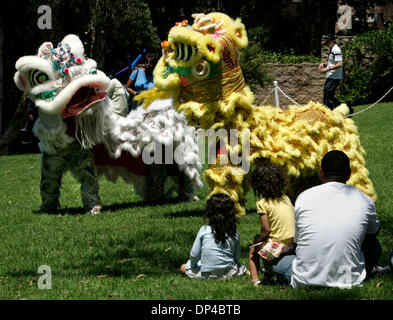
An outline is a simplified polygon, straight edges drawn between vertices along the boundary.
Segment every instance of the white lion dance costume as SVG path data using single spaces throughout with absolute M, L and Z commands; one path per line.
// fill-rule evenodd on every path
M 213 129 L 236 130 L 239 142 L 249 133 L 249 159 L 251 163 L 260 164 L 269 161 L 285 167 L 290 179 L 292 200 L 301 189 L 315 181 L 323 155 L 333 149 L 343 150 L 350 158 L 352 174 L 348 182 L 367 194 L 375 201 L 376 195 L 365 166 L 364 151 L 360 144 L 357 129 L 352 119 L 346 118 L 348 107 L 343 105 L 332 111 L 318 103 L 311 102 L 303 107 L 291 106 L 286 111 L 272 107 L 259 107 L 253 104 L 255 97 L 245 83 L 239 63 L 239 51 L 248 45 L 247 33 L 240 19 L 234 20 L 221 13 L 195 14 L 192 26 L 185 20 L 170 29 L 167 41 L 162 42 L 163 54 L 154 71 L 155 88 L 140 94 L 138 98 L 144 99 L 146 107 L 156 99 L 171 98 L 177 110 L 184 113 L 190 125 L 197 125 L 205 129 Z M 239 217 L 245 213 L 244 201 L 248 185 L 245 171 L 239 164 L 230 162 L 225 164 L 221 157 L 230 155 L 239 158 L 242 154 L 243 142 L 233 145 L 224 140 L 226 149 L 209 168 L 205 173 L 212 194 L 219 193 L 226 193 L 234 200 Z
M 98 194 L 98 171 L 112 181 L 116 181 L 120 175 L 128 182 L 132 183 L 137 193 L 147 200 L 156 199 L 163 196 L 167 168 L 171 167 L 172 175 L 179 179 L 179 194 L 183 200 L 194 200 L 194 187 L 202 185 L 199 173 L 198 152 L 194 129 L 186 125 L 184 118 L 172 108 L 172 100 L 158 100 L 150 108 L 137 110 L 125 117 L 126 103 L 123 89 L 117 80 L 111 80 L 102 72 L 97 69 L 95 60 L 85 58 L 83 44 L 76 35 L 67 35 L 55 49 L 50 41 L 41 45 L 36 56 L 24 56 L 16 62 L 16 73 L 13 79 L 19 89 L 28 93 L 39 109 L 39 117 L 34 126 L 33 132 L 40 140 L 39 145 L 42 155 L 42 162 L 40 190 L 42 199 L 41 210 L 47 212 L 56 211 L 59 206 L 59 198 L 62 174 L 69 168 L 81 184 L 81 196 L 85 209 L 92 214 L 99 214 L 102 208 L 102 203 Z M 175 150 L 174 165 L 163 165 L 160 169 L 160 175 L 145 163 L 161 155 L 162 147 Z

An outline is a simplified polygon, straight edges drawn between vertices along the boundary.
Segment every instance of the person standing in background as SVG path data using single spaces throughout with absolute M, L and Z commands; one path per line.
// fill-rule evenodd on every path
M 342 66 L 342 53 L 340 47 L 336 44 L 334 35 L 329 34 L 324 37 L 324 45 L 328 47 L 330 50 L 327 63 L 320 63 L 318 70 L 322 73 L 326 73 L 326 80 L 324 85 L 323 96 L 323 104 L 332 110 L 339 106 L 341 103 L 335 96 L 336 90 L 342 79 L 342 73 L 343 75 Z
M 130 95 L 129 106 L 129 111 L 136 109 L 138 105 L 136 101 L 132 98 L 141 92 L 155 87 L 153 80 L 153 71 L 157 62 L 157 55 L 153 53 L 148 53 L 145 57 L 145 63 L 143 68 L 136 68 L 131 74 L 127 82 L 126 87 L 127 91 Z

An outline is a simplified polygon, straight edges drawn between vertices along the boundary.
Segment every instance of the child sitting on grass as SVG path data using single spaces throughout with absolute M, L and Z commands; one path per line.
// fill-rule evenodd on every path
M 264 266 L 269 276 L 276 271 L 275 267 L 278 261 L 285 255 L 293 251 L 294 223 L 294 211 L 293 206 L 289 198 L 284 193 L 284 189 L 286 184 L 284 174 L 282 168 L 274 163 L 266 162 L 255 168 L 251 178 L 251 184 L 255 194 L 263 198 L 256 203 L 258 213 L 260 214 L 261 234 L 257 234 L 254 238 L 254 246 L 251 247 L 249 255 L 249 262 L 251 277 L 251 282 L 255 285 L 260 284 L 258 273 L 260 266 L 260 256 L 263 260 Z
M 247 270 L 245 266 L 240 264 L 239 260 L 241 252 L 240 247 L 240 238 L 236 228 L 236 220 L 234 202 L 225 194 L 215 194 L 207 201 L 205 217 L 209 218 L 209 224 L 201 227 L 194 242 L 190 255 L 190 259 L 179 268 L 181 272 L 191 278 L 212 279 L 226 279 L 245 274 Z

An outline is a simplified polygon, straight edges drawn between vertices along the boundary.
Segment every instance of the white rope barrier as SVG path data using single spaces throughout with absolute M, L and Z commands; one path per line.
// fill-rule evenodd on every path
M 264 105 L 266 102 L 270 97 L 270 96 L 273 94 L 274 90 L 273 88 L 265 99 L 261 104 L 262 105 Z
M 278 85 L 278 81 L 274 81 L 273 83 L 274 85 L 275 101 L 276 107 L 278 108 L 280 107 L 279 100 L 278 89 L 279 89 Z
M 390 93 L 393 89 L 393 87 L 391 87 L 380 99 L 368 107 L 362 110 L 352 114 L 347 115 L 349 116 L 353 116 L 359 114 L 368 110 L 375 106 L 377 104 Z
M 284 96 L 285 97 L 293 103 L 298 106 L 301 107 L 301 105 L 299 104 L 286 94 L 281 88 L 277 86 L 277 88 Z
M 275 95 L 275 101 L 276 107 L 279 107 L 279 101 L 278 92 L 279 92 L 284 95 L 285 99 L 286 98 L 293 103 L 298 106 L 301 107 L 301 105 L 299 104 L 290 97 L 278 86 L 278 82 L 274 80 L 274 86 L 273 88 L 265 99 L 261 105 L 264 105 L 265 103 L 270 97 L 273 93 L 274 91 Z M 373 107 L 386 97 L 393 89 L 393 87 L 391 87 L 381 98 L 374 103 L 368 107 L 362 110 L 355 113 L 350 114 L 347 116 L 352 116 L 357 115 L 370 109 Z

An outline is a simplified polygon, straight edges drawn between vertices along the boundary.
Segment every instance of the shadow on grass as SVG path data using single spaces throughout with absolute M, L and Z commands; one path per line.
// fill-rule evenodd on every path
M 205 212 L 205 210 L 203 209 L 192 209 L 188 210 L 182 210 L 178 212 L 169 212 L 165 213 L 165 216 L 170 217 L 177 217 L 181 218 L 192 217 L 203 217 Z
M 22 278 L 27 276 L 35 278 L 36 276 L 38 279 L 39 275 L 37 272 L 37 270 L 21 270 L 19 271 L 10 271 L 6 273 L 3 274 L 6 276 L 8 276 L 14 278 Z
M 146 202 L 144 201 L 134 202 L 114 203 L 110 205 L 104 205 L 101 213 L 105 213 L 107 211 L 116 211 L 141 207 L 151 207 L 153 208 L 157 206 L 172 205 L 177 205 L 183 201 L 176 199 L 170 199 L 157 202 Z M 73 207 L 61 208 L 54 212 L 42 212 L 41 210 L 37 209 L 32 210 L 32 213 L 37 214 L 45 214 L 49 215 L 53 214 L 68 215 L 79 215 L 88 214 L 87 210 L 80 206 L 77 207 Z M 188 215 L 184 213 L 184 217 L 191 216 L 194 214 Z M 173 216 L 178 216 L 178 214 L 172 212 Z M 190 210 L 193 212 L 198 210 Z M 183 212 L 189 212 L 187 211 L 180 211 Z M 182 216 L 180 212 L 180 216 Z
M 159 277 L 164 275 L 175 274 L 179 273 L 180 264 L 186 263 L 196 234 L 194 230 L 190 231 L 175 227 L 174 231 L 168 227 L 151 225 L 147 228 L 139 230 L 136 226 L 134 230 L 127 238 L 112 238 L 105 241 L 99 242 L 94 245 L 94 251 L 81 251 L 77 256 L 73 255 L 72 260 L 66 260 L 61 262 L 61 270 L 57 270 L 62 275 L 75 274 L 75 271 L 81 272 L 86 276 L 94 278 L 103 276 L 107 277 L 136 279 L 137 276 L 142 274 L 151 277 Z M 14 277 L 31 271 L 20 271 L 13 274 L 9 273 L 9 275 Z M 188 250 L 184 250 L 185 242 Z M 30 274 L 36 276 L 36 272 Z

